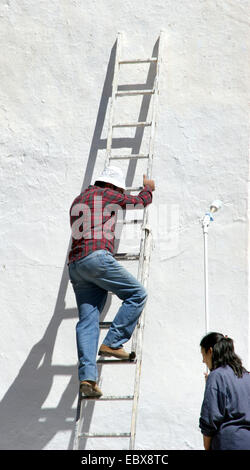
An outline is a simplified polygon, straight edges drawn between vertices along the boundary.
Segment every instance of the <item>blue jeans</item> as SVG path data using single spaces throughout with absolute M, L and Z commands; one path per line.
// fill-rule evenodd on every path
M 123 301 L 115 317 L 103 342 L 106 345 L 112 348 L 119 348 L 130 339 L 147 299 L 147 292 L 137 279 L 133 276 L 113 257 L 111 253 L 105 250 L 97 250 L 87 256 L 69 264 L 69 276 L 72 283 L 75 294 L 79 316 L 79 321 L 76 326 L 77 349 L 79 362 L 79 381 L 88 380 L 97 381 L 98 375 L 97 371 L 96 358 L 98 346 L 99 334 L 99 325 L 100 315 L 105 305 L 107 297 L 109 291 L 115 294 Z

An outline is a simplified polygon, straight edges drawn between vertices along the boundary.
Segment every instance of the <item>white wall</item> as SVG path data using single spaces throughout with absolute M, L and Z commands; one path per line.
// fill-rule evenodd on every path
M 71 449 L 78 389 L 75 338 L 76 309 L 65 263 L 70 236 L 68 212 L 73 199 L 103 168 L 108 99 L 110 95 L 116 35 L 118 30 L 124 33 L 124 56 L 137 57 L 150 56 L 162 28 L 167 35 L 162 66 L 158 119 L 153 173 L 157 187 L 151 212 L 152 219 L 167 207 L 167 238 L 159 240 L 158 226 L 154 224 L 155 245 L 152 258 L 144 342 L 144 350 L 136 445 L 137 449 L 202 449 L 202 440 L 198 425 L 204 383 L 199 344 L 204 328 L 203 238 L 199 221 L 213 199 L 221 199 L 225 203 L 209 231 L 210 328 L 234 337 L 237 352 L 249 368 L 248 247 L 247 205 L 248 193 L 247 36 L 247 1 L 183 0 L 146 0 L 137 2 L 116 0 L 73 0 L 2 0 L 0 4 L 1 42 L 0 72 L 1 230 L 1 401 L 0 405 L 1 433 L 0 449 Z M 94 420 L 106 425 L 109 405 L 87 403 L 85 428 L 93 431 Z M 125 393 L 124 370 L 101 372 L 103 392 L 109 393 L 119 386 Z M 88 440 L 85 448 L 127 448 L 127 442 Z M 128 412 L 120 407 L 120 428 L 113 431 L 127 431 Z M 111 426 L 117 426 L 117 412 Z

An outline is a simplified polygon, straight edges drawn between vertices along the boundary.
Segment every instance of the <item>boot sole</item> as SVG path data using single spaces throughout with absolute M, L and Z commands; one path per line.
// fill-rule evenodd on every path
M 132 352 L 126 356 L 122 356 L 118 354 L 106 352 L 99 351 L 98 355 L 104 357 L 113 357 L 117 358 L 121 360 L 128 360 L 133 361 L 135 358 L 136 357 L 135 352 Z
M 84 384 L 80 386 L 80 392 L 84 394 L 87 397 L 93 397 L 98 398 L 102 396 L 102 393 L 96 391 L 90 386 L 92 385 Z

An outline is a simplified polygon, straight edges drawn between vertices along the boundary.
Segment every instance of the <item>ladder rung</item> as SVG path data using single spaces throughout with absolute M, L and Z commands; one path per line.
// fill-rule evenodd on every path
M 83 396 L 82 394 L 81 399 L 91 400 L 90 399 L 98 401 L 105 401 L 112 400 L 110 401 L 121 400 L 133 400 L 134 398 L 134 396 L 133 395 L 119 396 L 102 396 L 98 398 L 99 397 L 91 397 Z
M 113 322 L 99 322 L 99 327 L 105 329 L 111 328 L 110 327 L 112 323 Z
M 112 126 L 113 128 L 126 127 L 144 127 L 151 126 L 152 124 L 152 122 L 136 122 L 132 123 L 121 123 L 113 124 Z
M 123 222 L 123 224 L 138 224 L 143 223 L 143 219 L 138 219 L 126 220 L 126 218 Z
M 128 187 L 127 186 L 126 191 L 140 191 L 144 188 L 141 186 L 137 187 Z
M 106 359 L 102 358 L 95 361 L 99 364 L 112 364 L 110 363 L 117 364 L 136 364 L 136 358 L 132 360 L 128 359 Z
M 129 154 L 127 155 L 114 155 L 109 157 L 109 158 L 114 160 L 125 159 L 140 159 L 149 158 L 149 154 Z
M 84 437 L 88 438 L 103 437 L 109 438 L 114 437 L 130 437 L 131 435 L 131 433 L 89 433 L 85 432 L 87 433 L 82 433 L 77 436 L 80 438 L 84 438 Z
M 114 257 L 116 258 L 114 259 L 123 260 L 132 260 L 139 259 L 140 255 L 141 254 L 136 254 L 130 253 L 132 254 L 126 253 L 117 253 Z
M 119 61 L 119 64 L 131 64 L 144 63 L 157 62 L 157 57 L 150 57 L 152 58 L 140 59 L 133 59 L 123 60 Z
M 147 90 L 134 90 L 120 91 L 116 92 L 116 96 L 122 96 L 137 95 L 141 95 L 154 94 L 155 90 L 153 89 L 149 89 Z

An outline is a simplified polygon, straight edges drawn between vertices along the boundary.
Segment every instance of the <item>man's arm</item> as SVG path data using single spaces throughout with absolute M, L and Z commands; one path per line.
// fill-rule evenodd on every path
M 138 196 L 128 196 L 126 197 L 133 198 L 134 198 L 134 202 L 132 199 L 130 203 L 135 204 L 133 205 L 139 204 L 143 204 L 144 207 L 152 202 L 152 192 L 155 191 L 155 184 L 154 180 L 147 179 L 146 175 L 144 173 L 143 178 L 143 185 L 144 187 Z
M 125 210 L 129 204 L 130 205 L 145 207 L 152 202 L 152 193 L 155 189 L 155 185 L 154 180 L 148 180 L 144 174 L 143 181 L 144 187 L 137 196 L 130 195 L 126 194 L 122 194 L 116 191 L 110 189 L 106 189 L 105 194 L 106 192 L 106 197 L 108 202 L 115 204 L 119 204 Z
M 204 447 L 205 450 L 210 450 L 212 438 L 213 437 L 209 436 L 203 435 L 203 439 Z
M 155 190 L 155 184 L 154 180 L 150 180 L 146 178 L 146 175 L 143 175 L 143 183 L 144 187 L 146 186 L 150 186 L 152 192 L 153 191 Z

